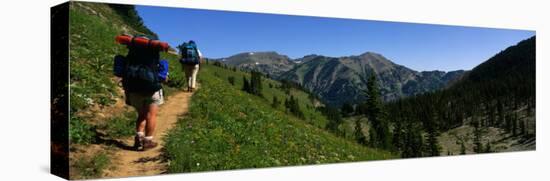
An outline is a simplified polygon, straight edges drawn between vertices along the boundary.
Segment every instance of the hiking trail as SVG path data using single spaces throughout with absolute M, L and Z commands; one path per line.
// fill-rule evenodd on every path
M 112 155 L 112 164 L 117 165 L 115 169 L 109 170 L 105 170 L 105 177 L 119 177 L 138 176 L 159 175 L 157 174 L 167 173 L 168 163 L 163 160 L 162 155 L 162 150 L 165 144 L 163 138 L 167 134 L 170 129 L 174 127 L 179 117 L 187 113 L 190 100 L 193 93 L 189 92 L 180 91 L 166 98 L 164 104 L 160 106 L 157 118 L 157 123 L 154 135 L 154 140 L 160 145 L 153 149 L 145 151 L 137 151 L 129 149 L 117 149 Z M 128 138 L 120 139 L 120 141 L 127 145 L 133 145 L 134 138 L 133 136 Z

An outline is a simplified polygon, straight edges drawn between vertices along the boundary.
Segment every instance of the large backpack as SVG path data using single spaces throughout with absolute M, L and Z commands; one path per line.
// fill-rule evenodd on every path
M 122 82 L 125 91 L 129 92 L 146 93 L 152 93 L 157 91 L 162 88 L 160 79 L 158 75 L 159 71 L 159 64 L 160 54 L 158 50 L 147 47 L 137 46 L 128 46 L 129 50 L 128 54 L 125 61 L 126 64 Z
M 182 56 L 179 63 L 191 65 L 195 65 L 200 63 L 200 59 L 199 57 L 197 48 L 195 44 L 193 43 L 185 43 L 180 51 Z

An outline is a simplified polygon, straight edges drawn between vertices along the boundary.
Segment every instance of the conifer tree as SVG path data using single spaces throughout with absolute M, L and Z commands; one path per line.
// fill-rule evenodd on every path
M 273 100 L 272 107 L 274 108 L 278 108 L 280 104 L 280 102 L 275 95 L 274 97 L 273 95 Z
M 514 113 L 514 115 L 512 119 L 512 135 L 515 136 L 517 135 L 517 127 L 518 125 L 517 114 Z
M 361 114 L 366 115 L 367 106 L 366 102 L 361 102 L 363 103 L 359 103 L 356 108 L 355 110 L 356 114 L 360 115 Z
M 231 76 L 228 77 L 228 81 L 231 85 L 235 85 L 235 77 Z
M 504 109 L 504 105 L 503 104 L 501 100 L 500 102 L 500 98 L 497 102 L 498 121 L 497 124 L 499 127 L 502 127 L 503 122 L 505 122 L 506 118 Z
M 423 113 L 421 114 L 423 123 L 424 130 L 426 131 L 426 146 L 425 155 L 428 156 L 439 156 L 440 154 L 441 148 L 439 145 L 437 138 L 438 135 L 437 126 L 434 113 L 436 112 L 432 109 L 436 109 L 436 106 L 428 105 L 423 105 L 425 106 L 421 107 L 423 109 Z
M 248 81 L 244 75 L 243 77 L 243 85 L 242 90 L 246 92 L 250 92 L 250 86 Z
M 325 108 L 323 112 L 329 121 L 329 122 L 327 125 L 327 129 L 335 133 L 339 133 L 338 128 L 342 121 L 339 110 L 333 107 L 329 106 Z
M 341 113 L 342 111 L 343 116 L 349 116 L 353 114 L 354 110 L 353 106 L 348 102 L 347 102 L 343 104 L 341 108 Z
M 313 93 L 309 92 L 308 95 L 308 100 L 313 104 L 315 100 L 315 97 Z
M 396 151 L 402 151 L 404 135 L 404 130 L 401 121 L 396 121 L 394 131 L 393 129 L 392 144 L 393 146 Z
M 463 155 L 467 154 L 466 153 L 466 148 L 464 142 L 461 142 L 461 150 L 460 154 Z
M 474 152 L 478 153 L 482 153 L 483 151 L 483 145 L 481 141 L 482 133 L 482 131 L 478 122 L 475 122 L 474 125 L 474 149 L 473 147 Z
M 486 145 L 484 152 L 486 153 L 490 153 L 493 152 L 492 148 L 491 147 L 491 143 L 489 142 L 487 142 Z
M 510 114 L 508 112 L 505 117 L 505 124 L 504 128 L 507 133 L 510 133 L 512 129 L 512 122 L 511 118 L 512 119 Z
M 261 75 L 260 73 L 255 71 L 251 71 L 250 73 L 251 75 L 251 79 L 249 82 L 243 75 L 243 86 L 242 90 L 254 95 L 256 95 L 262 97 L 263 97 L 262 90 L 262 84 Z
M 383 110 L 378 84 L 374 73 L 372 73 L 369 78 L 367 84 L 367 90 L 366 94 L 367 98 L 366 103 L 367 107 L 366 114 L 371 126 L 369 133 L 370 138 L 369 139 L 370 145 L 377 148 L 390 149 L 390 138 L 389 127 L 388 123 L 385 119 L 385 114 Z
M 525 121 L 520 121 L 519 128 L 520 126 L 520 133 L 521 135 L 525 135 L 526 134 L 526 130 Z
M 255 71 L 251 71 L 250 89 L 249 93 L 260 96 L 262 96 L 262 84 L 261 75 L 260 73 Z
M 358 119 L 355 122 L 355 126 L 354 135 L 356 142 L 360 144 L 365 145 L 367 144 L 365 135 L 364 134 L 362 130 L 361 121 L 362 120 Z
M 298 100 L 292 95 L 290 97 L 285 100 L 285 106 L 286 110 L 287 110 L 295 116 L 302 119 L 305 117 L 304 113 L 301 111 Z
M 427 135 L 427 141 L 426 139 L 427 145 L 427 151 L 426 156 L 439 156 L 440 154 L 441 148 L 439 144 L 436 136 L 438 136 L 434 132 L 430 130 Z
M 401 152 L 401 156 L 404 158 L 418 157 L 422 157 L 422 153 L 424 142 L 423 144 L 423 139 L 422 135 L 420 131 L 420 127 L 415 124 L 416 123 L 412 123 L 408 122 L 406 126 L 404 126 L 404 134 L 405 134 L 403 143 L 403 147 Z

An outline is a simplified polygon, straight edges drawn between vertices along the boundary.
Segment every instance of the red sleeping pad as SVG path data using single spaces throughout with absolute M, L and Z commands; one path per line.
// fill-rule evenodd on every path
M 152 48 L 157 48 L 161 51 L 167 51 L 169 47 L 168 43 L 159 41 L 157 40 L 150 40 L 146 38 L 142 37 L 135 37 L 128 35 L 120 35 L 115 37 L 116 42 L 121 44 L 133 46 L 139 46 L 146 47 L 148 46 Z

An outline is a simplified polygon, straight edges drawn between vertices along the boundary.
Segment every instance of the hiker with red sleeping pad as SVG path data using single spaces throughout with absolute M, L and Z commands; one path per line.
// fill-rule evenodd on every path
M 114 74 L 122 79 L 122 85 L 124 89 L 126 98 L 126 103 L 136 109 L 138 113 L 138 117 L 136 121 L 136 134 L 134 140 L 134 149 L 144 151 L 154 148 L 159 145 L 153 141 L 153 137 L 156 125 L 156 118 L 159 105 L 163 104 L 164 100 L 162 87 L 161 83 L 167 80 L 168 76 L 168 62 L 165 60 L 160 60 L 160 51 L 166 51 L 170 48 L 167 43 L 151 39 L 145 36 L 118 35 L 115 39 L 117 43 L 124 45 L 129 49 L 127 56 L 116 55 L 114 61 Z

